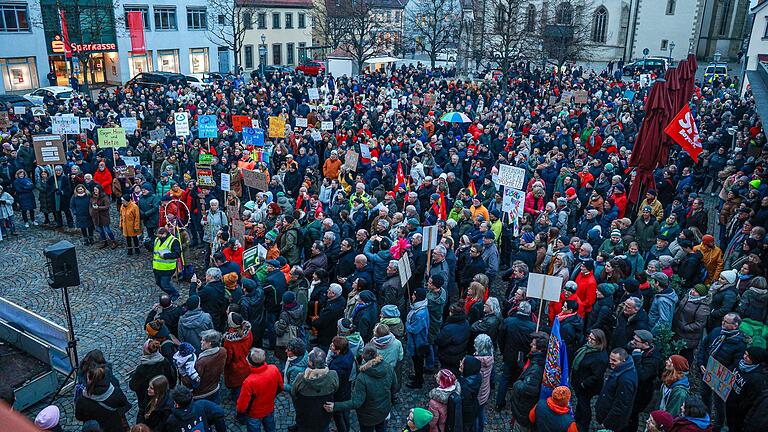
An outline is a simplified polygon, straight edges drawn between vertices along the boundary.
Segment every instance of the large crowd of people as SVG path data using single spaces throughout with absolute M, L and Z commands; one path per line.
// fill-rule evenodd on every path
M 699 85 L 690 103 L 705 149 L 696 162 L 678 146 L 634 203 L 628 198 L 635 172 L 628 162 L 645 115 L 644 104 L 649 89 L 633 78 L 574 67 L 544 71 L 522 62 L 497 79 L 461 81 L 452 70 L 407 66 L 387 68 L 351 78 L 276 73 L 267 79 L 234 77 L 202 88 L 128 87 L 74 95 L 70 101 L 45 99 L 45 116 L 9 111 L 10 127 L 2 128 L 3 153 L 0 162 L 0 224 L 4 247 L 11 247 L 31 231 L 46 228 L 69 232 L 79 246 L 124 249 L 127 260 L 144 260 L 153 270 L 160 300 L 147 315 L 140 361 L 128 382 L 117 380 L 112 360 L 99 350 L 90 351 L 78 365 L 73 414 L 86 431 L 222 431 L 237 421 L 249 431 L 276 431 L 275 397 L 288 393 L 296 420 L 289 430 L 483 432 L 490 411 L 509 415 L 512 431 L 594 431 L 768 431 L 768 285 L 766 281 L 768 193 L 766 138 L 751 93 L 729 78 Z M 65 137 L 66 165 L 38 165 L 31 137 L 51 132 L 52 118 L 64 114 L 87 118 L 97 127 Z M 525 169 L 524 200 L 512 210 L 498 176 L 501 164 Z M 526 288 L 533 272 L 562 278 L 560 301 L 545 301 Z M 98 129 L 119 126 L 129 116 L 139 125 L 122 148 L 100 147 Z M 388 421 L 393 405 L 406 387 L 425 395 L 401 425 Z M 551 369 L 552 326 L 558 327 L 568 365 L 555 384 L 543 379 Z M 62 411 L 54 404 L 33 415 L 40 430 L 59 431 Z M 715 361 L 733 373 L 725 394 L 708 386 Z M 242 115 L 266 133 L 265 143 L 253 141 L 240 132 Z M 216 116 L 216 139 L 200 138 L 200 115 Z M 190 134 L 177 135 L 174 113 L 188 112 Z M 464 113 L 470 122 L 441 121 L 448 112 Z M 236 414 L 220 407 L 226 397 L 236 402 Z M 586 101 L 570 97 L 579 90 L 587 91 Z M 252 171 L 267 181 L 252 183 Z M 139 161 L 128 176 L 124 167 Z

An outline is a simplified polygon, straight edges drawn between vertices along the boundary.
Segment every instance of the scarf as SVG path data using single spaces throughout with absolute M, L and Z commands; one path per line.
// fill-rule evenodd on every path
M 753 364 L 749 365 L 745 363 L 743 359 L 741 360 L 740 360 L 738 365 L 738 369 L 744 372 L 748 373 L 753 371 L 761 365 L 757 364 Z
M 351 315 L 351 319 L 353 322 L 358 313 L 367 307 L 371 305 L 371 303 L 364 303 L 362 304 L 357 304 L 353 310 L 352 314 Z
M 577 370 L 580 364 L 583 360 L 587 354 L 594 352 L 599 352 L 600 350 L 599 348 L 593 347 L 587 344 L 578 349 L 573 361 L 572 370 Z
M 710 356 L 714 356 L 722 346 L 726 339 L 738 335 L 739 331 L 738 329 L 732 330 L 726 330 L 721 328 L 721 331 L 717 338 L 714 340 L 710 348 Z
M 374 337 L 372 341 L 375 346 L 377 350 L 385 349 L 391 344 L 395 337 L 391 332 L 390 334 L 380 337 Z
M 164 360 L 164 358 L 161 353 L 158 351 L 152 354 L 143 354 L 140 360 L 140 364 L 153 364 L 158 363 L 163 360 Z

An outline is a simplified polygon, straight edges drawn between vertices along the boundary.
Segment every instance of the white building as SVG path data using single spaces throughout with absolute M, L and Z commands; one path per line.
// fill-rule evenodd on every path
M 158 0 L 128 0 L 121 6 L 122 18 L 120 22 L 124 30 L 117 33 L 118 39 L 119 67 L 122 83 L 141 72 L 152 71 L 176 72 L 184 74 L 220 71 L 227 71 L 231 70 L 230 51 L 225 47 L 220 47 L 211 41 L 208 35 L 208 30 L 215 18 L 208 10 L 205 0 L 192 0 L 173 2 Z M 141 12 L 143 18 L 146 53 L 142 54 L 131 53 L 131 43 L 125 18 L 127 12 Z
M 630 27 L 630 35 L 631 45 L 627 47 L 627 59 L 642 58 L 644 49 L 648 48 L 650 56 L 670 57 L 676 61 L 687 58 L 689 52 L 696 52 L 699 32 L 704 9 L 705 0 L 634 0 L 633 10 L 629 17 L 633 23 Z
M 22 92 L 42 86 L 49 85 L 46 76 L 49 72 L 48 55 L 45 36 L 42 26 L 37 24 L 41 20 L 40 2 L 29 3 L 22 1 L 10 3 L 0 3 L 0 70 L 2 74 L 2 80 L 0 84 L 0 93 L 13 92 Z
M 239 63 L 246 71 L 258 70 L 263 60 L 265 65 L 281 65 L 294 66 L 299 64 L 302 59 L 310 57 L 309 50 L 312 46 L 313 25 L 312 20 L 312 9 L 313 5 L 311 0 L 238 0 L 237 4 L 244 9 L 241 14 L 245 28 L 245 35 Z

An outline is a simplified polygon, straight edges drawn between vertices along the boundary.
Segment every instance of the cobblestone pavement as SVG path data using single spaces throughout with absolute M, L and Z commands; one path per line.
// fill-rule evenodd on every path
M 161 292 L 155 285 L 151 269 L 150 255 L 145 251 L 139 259 L 128 257 L 123 247 L 115 250 L 83 246 L 78 230 L 59 232 L 42 226 L 25 229 L 18 216 L 19 235 L 0 242 L 0 273 L 4 282 L 0 285 L 0 295 L 65 327 L 66 323 L 59 291 L 51 290 L 45 281 L 46 273 L 42 251 L 46 246 L 65 239 L 76 245 L 82 286 L 70 289 L 70 294 L 76 335 L 78 339 L 78 353 L 81 358 L 92 349 L 101 349 L 110 361 L 126 395 L 135 404 L 135 395 L 127 386 L 129 376 L 138 363 L 145 334 L 143 327 L 145 316 Z M 413 391 L 403 386 L 392 414 L 388 430 L 401 431 L 411 407 L 426 407 L 428 388 L 418 391 Z M 55 402 L 62 410 L 62 426 L 66 432 L 79 431 L 81 423 L 75 420 L 73 409 L 73 393 L 70 389 Z M 295 421 L 292 406 L 286 394 L 281 394 L 277 399 L 276 416 L 279 431 L 283 431 Z M 486 431 L 509 430 L 509 410 L 500 415 L 488 403 Z M 234 405 L 228 399 L 223 405 L 231 414 L 228 418 L 228 429 L 234 431 L 246 430 L 234 421 Z M 30 408 L 24 413 L 32 418 L 46 405 L 47 401 Z M 130 422 L 135 421 L 136 407 L 127 415 Z M 405 378 L 410 372 L 408 364 L 404 373 Z M 179 292 L 187 293 L 185 288 Z

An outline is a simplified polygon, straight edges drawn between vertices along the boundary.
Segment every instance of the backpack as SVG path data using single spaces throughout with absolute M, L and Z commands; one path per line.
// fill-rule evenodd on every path
M 453 391 L 449 397 L 447 405 L 447 410 L 448 416 L 445 425 L 445 430 L 441 432 L 463 432 L 462 400 L 462 398 L 460 393 Z

